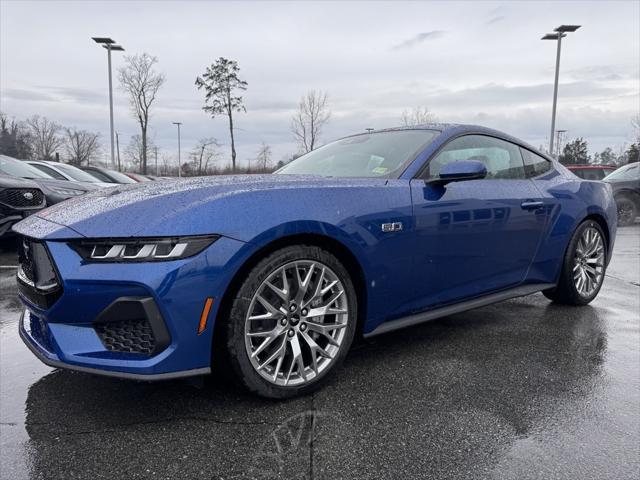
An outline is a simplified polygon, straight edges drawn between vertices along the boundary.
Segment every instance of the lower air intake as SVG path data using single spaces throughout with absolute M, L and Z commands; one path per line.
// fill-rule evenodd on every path
M 156 341 L 150 324 L 145 318 L 110 322 L 93 326 L 106 349 L 114 352 L 135 353 L 150 355 L 153 353 L 156 347 Z
M 93 327 L 103 345 L 108 351 L 124 353 L 140 354 L 150 356 L 157 354 L 166 348 L 170 342 L 170 337 L 163 319 L 157 306 L 151 297 L 120 297 L 114 301 L 97 316 L 93 323 Z

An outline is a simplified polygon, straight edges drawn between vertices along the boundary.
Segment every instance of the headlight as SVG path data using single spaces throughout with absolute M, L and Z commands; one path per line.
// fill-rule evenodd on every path
M 157 238 L 84 240 L 72 243 L 72 247 L 79 253 L 84 260 L 92 262 L 142 262 L 175 260 L 189 257 L 198 254 L 218 239 L 219 235 L 208 235 L 206 236 L 176 237 Z
M 52 191 L 61 195 L 66 196 L 78 196 L 83 194 L 87 192 L 83 190 L 78 190 L 69 188 L 51 187 L 50 187 Z

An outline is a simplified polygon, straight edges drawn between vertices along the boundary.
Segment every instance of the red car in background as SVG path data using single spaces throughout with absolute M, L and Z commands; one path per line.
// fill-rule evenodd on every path
M 577 176 L 583 179 L 588 180 L 602 180 L 606 176 L 616 170 L 617 167 L 613 166 L 603 165 L 594 165 L 584 164 L 582 165 L 565 165 L 569 170 Z

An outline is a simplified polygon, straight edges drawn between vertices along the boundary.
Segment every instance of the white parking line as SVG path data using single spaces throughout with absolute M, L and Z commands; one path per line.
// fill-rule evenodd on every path
M 17 267 L 17 265 L 13 266 L 9 265 L 0 265 L 0 269 L 16 269 Z

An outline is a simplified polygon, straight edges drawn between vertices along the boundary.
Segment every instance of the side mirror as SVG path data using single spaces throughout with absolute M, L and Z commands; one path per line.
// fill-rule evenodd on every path
M 441 170 L 438 178 L 429 180 L 426 182 L 430 184 L 444 185 L 450 182 L 482 179 L 486 177 L 487 173 L 486 167 L 482 162 L 475 160 L 466 160 L 462 161 L 457 161 L 446 164 Z

